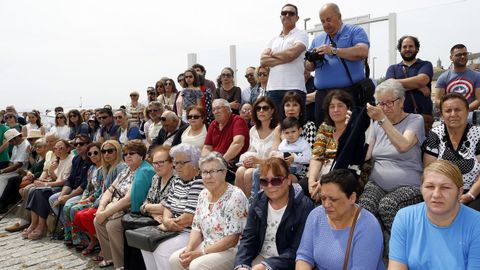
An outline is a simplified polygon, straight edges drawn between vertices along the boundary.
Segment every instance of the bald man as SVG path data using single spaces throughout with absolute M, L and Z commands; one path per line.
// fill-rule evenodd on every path
M 322 124 L 324 117 L 324 113 L 322 109 L 323 100 L 330 90 L 343 88 L 346 89 L 351 87 L 365 79 L 364 60 L 368 57 L 369 45 L 368 37 L 365 31 L 360 27 L 356 25 L 344 24 L 342 18 L 339 7 L 333 3 L 327 3 L 320 10 L 319 15 L 324 31 L 313 40 L 309 50 L 319 55 L 326 60 L 305 61 L 305 68 L 309 71 L 315 70 L 315 88 L 317 89 L 315 101 L 315 121 L 317 125 Z M 348 90 L 354 96 L 353 89 Z M 363 104 L 355 104 L 359 107 Z
M 157 137 L 154 138 L 150 147 L 150 150 L 154 148 L 157 145 L 175 146 L 181 142 L 181 136 L 183 132 L 188 126 L 188 124 L 179 119 L 177 115 L 172 111 L 166 110 L 162 115 L 160 119 L 162 123 L 162 127 L 159 132 Z

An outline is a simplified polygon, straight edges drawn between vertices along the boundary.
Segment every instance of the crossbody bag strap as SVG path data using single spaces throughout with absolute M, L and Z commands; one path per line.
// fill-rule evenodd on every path
M 350 80 L 353 86 L 354 83 L 351 75 L 351 74 L 347 65 L 346 64 L 344 59 L 339 57 L 345 69 Z
M 414 99 L 413 93 L 410 92 L 409 95 L 412 101 L 412 103 L 414 107 L 414 111 L 417 115 L 418 112 L 418 109 L 415 98 Z M 408 78 L 409 77 L 407 72 L 405 66 L 402 66 L 402 70 L 405 77 L 406 78 Z
M 349 235 L 348 243 L 347 244 L 345 257 L 344 261 L 343 270 L 346 270 L 347 268 L 349 257 L 350 250 L 351 248 L 351 244 L 355 227 L 357 222 L 357 220 L 362 208 L 359 206 L 356 210 L 352 223 Z

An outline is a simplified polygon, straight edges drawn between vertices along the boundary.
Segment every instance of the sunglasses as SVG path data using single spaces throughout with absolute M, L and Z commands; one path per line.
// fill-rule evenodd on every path
M 16 118 L 14 116 L 10 115 L 9 116 L 5 116 L 5 120 L 6 119 Z
M 131 152 L 127 152 L 123 153 L 124 158 L 125 157 L 128 156 L 132 156 L 139 153 L 132 151 Z
M 156 93 L 152 91 L 148 91 L 148 93 L 147 91 L 148 95 L 155 95 Z
M 160 117 L 160 121 L 163 122 L 165 122 L 166 121 L 166 117 Z
M 93 156 L 97 156 L 99 153 L 99 152 L 95 150 L 96 151 L 90 152 L 88 152 L 87 155 L 89 157 Z
M 266 76 L 264 77 L 268 76 L 268 73 L 264 72 L 259 72 L 258 71 L 257 76 L 261 77 L 262 76 Z
M 182 78 L 181 78 L 177 80 L 178 83 L 182 83 L 184 79 Z
M 74 143 L 73 146 L 77 147 L 78 146 L 83 146 L 87 144 L 86 142 L 76 142 L 78 143 Z
M 56 119 L 65 119 L 65 117 L 61 116 L 60 117 L 56 117 Z
M 194 76 L 192 75 L 187 75 L 183 77 L 185 78 L 184 79 L 190 78 L 194 78 Z
M 227 77 L 228 78 L 233 77 L 233 75 L 229 73 L 223 73 L 222 72 L 221 77 Z
M 123 116 L 116 116 L 115 119 L 123 119 Z
M 146 111 L 150 113 L 154 112 L 158 112 L 160 110 L 158 109 L 150 109 Z
M 260 178 L 260 184 L 261 186 L 266 187 L 270 184 L 272 186 L 280 186 L 286 178 L 287 177 L 277 176 L 276 177 L 272 177 L 269 181 L 268 178 Z
M 70 118 L 77 117 L 79 116 L 75 115 L 69 115 L 68 117 Z
M 287 16 L 287 15 L 291 17 L 294 16 L 296 16 L 296 13 L 292 11 L 281 11 L 281 15 L 283 16 Z
M 187 115 L 187 119 L 189 120 L 196 119 L 194 120 L 199 119 L 203 117 L 200 115 Z
M 103 120 L 109 117 L 107 116 L 100 116 L 96 118 L 99 120 Z
M 246 73 L 245 78 L 254 77 L 254 74 L 250 73 L 248 74 L 247 75 Z
M 111 154 L 117 151 L 116 150 L 115 148 L 110 148 L 108 149 L 102 149 L 101 152 L 103 154 L 107 154 L 105 153 Z
M 173 85 L 173 83 L 171 82 L 166 82 L 165 85 Z
M 265 112 L 270 110 L 271 108 L 270 106 L 266 105 L 264 106 L 257 106 L 255 107 L 255 111 L 260 112 L 260 111 L 264 111 Z
M 138 97 L 140 95 L 130 95 L 130 97 Z

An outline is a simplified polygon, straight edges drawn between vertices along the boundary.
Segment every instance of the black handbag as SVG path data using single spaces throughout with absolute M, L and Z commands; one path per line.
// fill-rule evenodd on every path
M 132 247 L 147 251 L 152 252 L 157 248 L 160 243 L 164 241 L 179 235 L 179 232 L 167 231 L 163 231 L 158 228 L 158 226 L 146 226 L 148 227 L 143 227 L 133 230 L 127 230 L 125 233 L 127 244 Z
M 145 216 L 141 214 L 137 213 L 128 213 L 123 216 L 121 221 L 123 226 L 124 230 L 131 230 L 147 226 L 150 226 L 159 225 L 159 224 L 156 220 L 149 216 Z

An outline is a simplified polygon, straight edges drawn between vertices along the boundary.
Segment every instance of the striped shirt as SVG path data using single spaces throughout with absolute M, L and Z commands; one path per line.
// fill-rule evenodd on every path
M 163 205 L 171 211 L 174 217 L 177 217 L 184 213 L 194 214 L 197 206 L 199 194 L 204 188 L 203 184 L 203 180 L 199 176 L 190 181 L 186 182 L 176 176 L 173 182 L 169 192 L 166 198 L 162 203 Z

